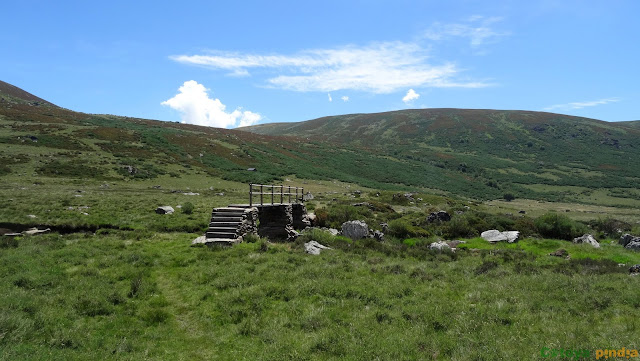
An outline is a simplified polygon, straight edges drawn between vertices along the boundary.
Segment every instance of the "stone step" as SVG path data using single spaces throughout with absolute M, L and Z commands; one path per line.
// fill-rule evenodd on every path
M 237 230 L 237 227 L 209 227 L 207 231 L 208 232 L 218 232 L 233 233 L 235 234 Z
M 219 216 L 215 216 L 211 218 L 211 222 L 242 222 L 242 217 L 237 217 Z
M 213 245 L 229 245 L 229 246 L 240 242 L 240 240 L 235 238 L 207 238 L 204 243 L 205 244 L 210 246 Z
M 220 212 L 214 211 L 210 214 L 212 214 L 212 216 L 224 216 L 229 217 L 227 216 L 242 217 L 244 214 L 244 212 Z
M 237 228 L 243 223 L 241 222 L 221 222 L 217 221 L 214 219 L 215 220 L 209 223 L 209 227 L 232 227 Z
M 243 213 L 245 209 L 246 208 L 236 207 L 221 207 L 219 208 L 214 208 L 213 211 L 216 212 L 236 212 Z
M 206 232 L 206 238 L 228 238 L 232 239 L 236 238 L 236 236 L 235 232 L 219 232 L 215 231 L 217 232 Z
M 228 206 L 228 208 L 233 209 L 242 209 L 242 210 L 252 207 L 248 204 L 232 204 Z

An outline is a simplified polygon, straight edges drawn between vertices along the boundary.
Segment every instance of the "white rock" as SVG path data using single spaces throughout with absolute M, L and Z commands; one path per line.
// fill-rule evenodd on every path
M 584 243 L 592 245 L 595 248 L 600 248 L 600 244 L 598 242 L 593 236 L 589 234 L 585 234 L 585 235 L 573 239 L 573 243 Z
M 170 206 L 163 206 L 156 208 L 155 212 L 158 214 L 170 214 L 174 213 L 175 210 Z
M 442 241 L 437 241 L 439 242 L 434 242 L 429 245 L 429 248 L 432 250 L 436 250 L 440 252 L 446 251 L 450 251 L 452 249 L 451 248 L 446 242 Z
M 315 241 L 311 241 L 304 244 L 305 249 L 306 253 L 314 255 L 319 255 L 322 250 L 326 249 L 330 249 L 332 248 L 323 245 Z
M 519 231 L 507 231 L 501 232 L 497 230 L 489 230 L 481 233 L 481 237 L 489 242 L 495 243 L 493 242 L 507 241 L 510 243 L 517 241 L 519 236 Z

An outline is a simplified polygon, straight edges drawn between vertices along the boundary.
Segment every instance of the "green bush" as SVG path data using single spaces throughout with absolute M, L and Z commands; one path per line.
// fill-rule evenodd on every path
M 574 221 L 565 215 L 560 214 L 553 212 L 549 212 L 537 218 L 534 223 L 539 234 L 545 237 L 550 238 L 570 240 L 587 232 L 586 226 L 580 223 Z
M 430 232 L 420 227 L 414 226 L 404 219 L 394 219 L 388 223 L 388 233 L 392 236 L 401 239 L 412 237 L 428 237 L 431 235 Z
M 194 206 L 191 202 L 186 202 L 182 207 L 182 212 L 185 214 L 189 215 L 193 213 L 195 207 Z

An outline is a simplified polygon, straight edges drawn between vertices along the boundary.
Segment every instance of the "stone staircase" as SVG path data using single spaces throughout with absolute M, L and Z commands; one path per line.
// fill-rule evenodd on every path
M 212 214 L 208 229 L 205 235 L 205 243 L 223 243 L 232 244 L 240 242 L 242 236 L 250 231 L 255 231 L 255 223 L 253 217 L 251 208 L 237 207 L 230 206 L 228 207 L 213 208 Z

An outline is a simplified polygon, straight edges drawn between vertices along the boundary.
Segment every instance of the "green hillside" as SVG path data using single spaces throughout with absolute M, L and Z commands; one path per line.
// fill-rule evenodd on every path
M 640 130 L 633 127 L 634 123 L 611 123 L 550 113 L 513 111 L 442 109 L 412 110 L 372 114 L 360 114 L 329 117 L 297 123 L 262 125 L 243 129 L 252 131 L 229 130 L 134 118 L 80 113 L 61 108 L 4 82 L 0 87 L 0 176 L 55 177 L 77 179 L 118 180 L 153 179 L 160 176 L 181 177 L 200 174 L 231 181 L 264 183 L 279 182 L 289 176 L 305 179 L 328 180 L 334 179 L 372 188 L 429 191 L 478 199 L 498 199 L 508 192 L 519 198 L 599 204 L 614 206 L 630 206 L 629 200 L 640 200 L 640 193 L 633 187 L 640 179 L 639 148 L 636 143 Z
M 278 134 L 302 137 L 311 141 L 328 141 L 342 146 L 359 147 L 373 154 L 389 157 L 404 165 L 406 171 L 395 174 L 399 182 L 451 191 L 481 198 L 495 196 L 500 190 L 513 192 L 525 197 L 555 200 L 572 198 L 589 199 L 567 191 L 566 187 L 581 187 L 580 192 L 596 189 L 608 189 L 611 195 L 625 193 L 634 197 L 640 195 L 632 189 L 640 178 L 640 164 L 632 161 L 640 156 L 640 147 L 636 144 L 640 132 L 636 122 L 610 123 L 597 120 L 543 112 L 457 109 L 422 109 L 370 114 L 356 114 L 321 118 L 304 122 L 258 125 L 242 129 L 260 134 Z

